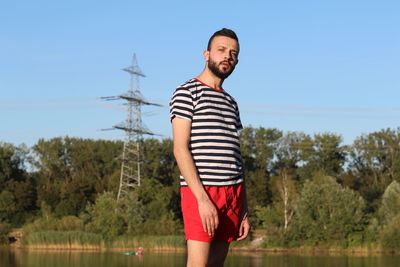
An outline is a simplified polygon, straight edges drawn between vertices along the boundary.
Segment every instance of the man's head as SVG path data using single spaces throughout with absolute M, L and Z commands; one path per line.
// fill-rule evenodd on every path
M 233 71 L 235 67 L 238 62 L 239 46 L 238 38 L 234 31 L 224 28 L 218 31 L 213 34 L 209 40 L 207 49 L 204 53 L 204 56 L 207 62 L 207 67 L 213 74 L 221 79 L 226 79 Z

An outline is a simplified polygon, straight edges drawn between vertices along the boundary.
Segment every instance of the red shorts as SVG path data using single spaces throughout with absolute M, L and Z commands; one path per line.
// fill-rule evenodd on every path
M 218 186 L 205 186 L 205 189 L 211 200 L 217 208 L 218 211 L 219 225 L 213 237 L 208 235 L 208 233 L 204 231 L 200 216 L 199 214 L 197 200 L 191 191 L 189 187 L 181 187 L 181 204 L 184 222 L 184 229 L 186 237 L 186 240 L 193 240 L 206 242 L 219 241 L 223 241 L 230 242 L 235 240 L 238 236 L 239 229 L 244 206 L 244 195 L 242 183 L 237 185 L 217 187 Z

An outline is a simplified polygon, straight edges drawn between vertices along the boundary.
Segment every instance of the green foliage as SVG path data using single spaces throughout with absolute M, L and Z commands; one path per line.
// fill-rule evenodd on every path
M 178 222 L 178 221 L 174 219 L 174 216 L 172 212 L 170 212 L 166 214 L 162 214 L 160 218 L 158 219 L 149 219 L 147 220 L 134 231 L 132 231 L 132 233 L 139 234 L 144 235 L 142 234 L 155 235 L 169 235 L 176 234 L 181 226 Z
M 255 210 L 256 217 L 259 222 L 260 228 L 267 230 L 267 235 L 265 239 L 264 245 L 268 247 L 271 246 L 285 246 L 284 241 L 283 221 L 283 217 L 282 210 L 273 205 L 266 206 L 268 207 L 263 207 L 257 206 Z
M 400 227 L 399 229 L 400 221 L 400 214 L 399 214 L 388 221 L 383 228 L 380 234 L 380 242 L 382 247 L 386 249 L 389 249 L 400 250 Z
M 365 204 L 362 198 L 355 192 L 340 185 L 332 177 L 321 175 L 316 175 L 313 180 L 309 180 L 305 183 L 300 196 L 296 212 L 296 226 L 303 240 L 312 245 L 319 244 L 323 244 L 328 242 L 340 244 L 344 244 L 350 233 L 359 231 L 364 219 L 363 209 Z
M 393 249 L 400 249 L 400 231 L 399 227 L 400 223 L 400 185 L 397 181 L 393 181 L 386 189 L 383 195 L 380 207 L 378 212 L 380 224 L 380 228 L 379 237 L 382 248 Z
M 5 182 L 12 180 L 21 181 L 25 180 L 26 174 L 24 168 L 24 163 L 27 157 L 28 149 L 23 145 L 16 147 L 12 144 L 0 142 L 0 191 L 4 190 L 3 186 L 7 183 Z
M 122 148 L 122 143 L 109 141 L 64 137 L 66 138 L 54 138 L 47 141 L 42 138 L 32 149 L 36 159 L 32 164 L 39 170 L 36 176 L 38 187 L 38 203 L 44 201 L 50 205 L 57 216 L 77 215 L 84 211 L 87 202 L 93 203 L 97 194 L 106 191 L 112 191 L 116 192 L 118 189 L 114 180 L 118 180 L 118 177 L 120 162 L 115 159 L 120 155 Z
M 141 201 L 140 201 L 136 190 L 135 190 L 128 193 L 126 198 L 122 200 L 118 203 L 118 214 L 123 218 L 125 223 L 127 227 L 127 233 L 130 234 L 136 233 L 141 231 L 141 227 L 144 221 L 143 212 L 143 206 Z
M 104 239 L 110 240 L 117 236 L 121 235 L 125 230 L 125 225 L 124 218 L 119 214 L 118 210 L 118 206 L 115 195 L 110 192 L 105 192 L 97 197 L 95 204 L 88 204 L 87 210 L 89 217 L 89 221 L 86 227 L 87 231 L 100 234 Z
M 387 129 L 361 136 L 356 139 L 351 147 L 350 154 L 350 167 L 363 181 L 359 186 L 359 190 L 362 195 L 367 201 L 369 212 L 373 213 L 379 208 L 379 199 L 384 191 L 388 184 L 395 180 L 400 182 L 400 150 L 398 145 L 400 142 L 400 128 L 395 129 Z
M 0 220 L 3 221 L 7 221 L 10 219 L 17 209 L 16 208 L 16 202 L 13 195 L 8 191 L 7 190 L 3 190 L 0 194 Z
M 240 133 L 241 152 L 242 156 L 246 179 L 246 185 L 248 196 L 248 205 L 251 212 L 255 209 L 256 206 L 265 206 L 269 204 L 271 200 L 271 193 L 269 187 L 269 174 L 272 167 L 277 140 L 282 136 L 282 132 L 276 129 L 266 129 L 262 127 L 258 128 L 246 127 Z
M 174 189 L 171 187 L 164 187 L 161 183 L 154 179 L 148 179 L 143 182 L 141 186 L 137 188 L 139 197 L 143 206 L 142 211 L 144 222 L 136 231 L 144 234 L 148 234 L 152 235 L 156 233 L 161 234 L 175 234 L 180 224 L 175 218 L 175 215 L 170 208 L 171 202 L 174 195 Z
M 387 129 L 361 136 L 350 146 L 343 146 L 341 136 L 329 133 L 310 136 L 300 132 L 283 132 L 277 129 L 247 127 L 240 132 L 242 154 L 252 226 L 267 229 L 267 244 L 271 246 L 285 246 L 305 244 L 346 244 L 343 246 L 355 246 L 364 242 L 380 242 L 385 248 L 396 248 L 396 223 L 399 207 L 400 186 L 392 181 L 400 182 L 400 129 Z M 179 171 L 173 156 L 171 139 L 145 139 L 141 141 L 142 183 L 125 201 L 115 203 L 120 175 L 120 162 L 118 158 L 122 152 L 122 142 L 63 137 L 46 140 L 41 139 L 29 150 L 24 146 L 17 147 L 10 144 L 0 143 L 0 220 L 14 227 L 27 223 L 23 229 L 28 233 L 43 231 L 73 231 L 90 230 L 110 240 L 121 235 L 156 234 L 165 235 L 178 233 L 182 228 L 179 187 Z M 34 171 L 27 172 L 25 164 L 28 160 Z M 350 188 L 363 196 L 364 201 Z M 329 179 L 324 176 L 336 177 Z
M 386 189 L 384 193 L 382 198 L 382 202 L 379 210 L 379 214 L 381 221 L 382 225 L 387 223 L 393 218 L 400 214 L 400 185 L 397 181 L 393 181 Z
M 342 142 L 342 138 L 337 135 L 329 133 L 325 133 L 323 134 L 316 134 L 313 139 L 306 140 L 302 142 L 302 153 L 301 158 L 304 164 L 299 171 L 300 175 L 303 179 L 309 179 L 314 176 L 314 174 L 318 172 L 322 172 L 327 175 L 332 176 L 337 176 L 342 173 L 345 160 L 346 153 L 344 148 L 340 147 L 340 143 Z
M 0 245 L 3 244 L 8 244 L 9 240 L 8 238 L 8 234 L 10 233 L 12 229 L 10 225 L 6 223 L 1 223 L 0 221 Z
M 81 231 L 84 229 L 83 222 L 80 218 L 73 216 L 67 216 L 59 218 L 59 219 L 55 217 L 51 210 L 51 207 L 44 202 L 42 202 L 41 209 L 41 216 L 32 222 L 27 224 L 23 226 L 23 231 L 25 235 L 29 235 L 32 233 L 46 231 Z
M 0 221 L 4 221 L 16 226 L 23 224 L 27 217 L 29 217 L 28 213 L 36 209 L 35 204 L 36 192 L 33 184 L 28 180 L 29 176 L 24 167 L 24 163 L 28 157 L 28 149 L 23 145 L 16 147 L 10 144 L 4 143 L 0 143 Z
M 277 211 L 270 206 L 265 207 L 257 206 L 256 207 L 254 211 L 255 211 L 255 216 L 258 221 L 257 225 L 258 224 L 261 228 L 267 229 L 268 225 L 274 224 L 273 225 L 279 222 L 279 214 L 276 212 Z

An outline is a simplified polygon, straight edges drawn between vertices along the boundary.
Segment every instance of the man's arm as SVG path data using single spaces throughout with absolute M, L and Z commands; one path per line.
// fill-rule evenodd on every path
M 191 127 L 191 121 L 178 117 L 172 119 L 174 145 L 173 148 L 174 155 L 181 173 L 193 194 L 196 198 L 198 203 L 198 207 L 204 230 L 212 237 L 219 224 L 217 209 L 211 201 L 206 192 L 201 182 L 191 154 L 189 150 L 189 146 Z
M 247 197 L 247 193 L 245 183 L 243 183 L 244 197 L 243 199 L 244 203 L 243 202 L 244 206 L 243 214 L 241 217 L 241 221 L 239 231 L 239 237 L 237 238 L 237 242 L 238 241 L 245 239 L 248 235 L 250 230 L 250 224 L 249 219 Z

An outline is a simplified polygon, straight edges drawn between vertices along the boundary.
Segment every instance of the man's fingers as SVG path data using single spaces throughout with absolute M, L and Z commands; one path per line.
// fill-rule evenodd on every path
M 219 224 L 219 220 L 218 216 L 214 216 L 214 225 L 215 229 L 214 227 L 215 231 L 217 229 Z
M 208 220 L 208 234 L 211 236 L 213 236 L 214 230 L 213 220 L 214 219 L 210 218 Z
M 201 218 L 202 220 L 203 229 L 205 232 L 209 232 L 208 231 L 207 221 L 206 218 Z
M 238 241 L 245 239 L 248 235 L 250 230 L 250 225 L 247 218 L 241 223 L 239 230 L 239 238 L 237 238 L 237 242 Z
M 239 241 L 243 239 L 245 238 L 243 238 L 244 228 L 243 230 L 244 227 L 243 222 L 242 222 L 239 229 L 239 238 L 236 240 Z

